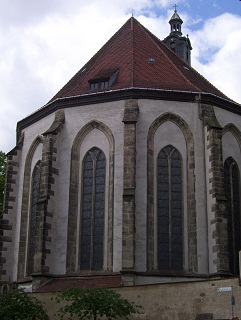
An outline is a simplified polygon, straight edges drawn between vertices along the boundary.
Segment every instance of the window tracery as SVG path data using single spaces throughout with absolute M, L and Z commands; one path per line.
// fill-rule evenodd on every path
M 240 208 L 240 197 L 239 176 L 239 172 L 237 164 L 233 158 L 229 157 L 224 164 L 224 178 L 225 194 L 227 201 L 227 213 L 228 235 L 229 259 L 229 263 L 230 271 L 235 274 L 239 274 L 239 252 L 241 249 L 241 231 Z
M 30 275 L 34 270 L 34 258 L 36 243 L 37 221 L 37 202 L 39 198 L 40 184 L 41 165 L 41 161 L 38 161 L 34 168 L 32 178 L 32 182 L 31 203 L 31 210 L 29 226 L 29 235 L 28 256 L 28 275 Z
M 80 270 L 96 270 L 103 269 L 104 249 L 104 226 L 105 204 L 105 190 L 106 168 L 106 161 L 104 153 L 98 148 L 95 147 L 88 151 L 83 161 L 82 195 L 81 229 L 80 236 Z
M 183 270 L 183 210 L 182 197 L 182 162 L 180 154 L 177 149 L 170 145 L 168 145 L 161 150 L 158 155 L 157 170 L 157 257 L 158 269 L 165 270 Z

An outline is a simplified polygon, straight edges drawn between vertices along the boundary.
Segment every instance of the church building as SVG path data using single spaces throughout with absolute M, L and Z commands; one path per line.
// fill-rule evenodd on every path
M 217 277 L 226 277 L 239 274 L 239 253 L 241 247 L 240 194 L 241 149 L 241 105 L 233 101 L 191 67 L 191 43 L 189 38 L 182 35 L 182 21 L 176 10 L 170 20 L 170 33 L 162 42 L 132 16 L 47 104 L 17 123 L 17 143 L 8 155 L 4 210 L 0 223 L 0 276 L 2 281 L 9 281 L 31 287 L 34 292 L 52 283 L 52 288 L 91 281 L 93 285 L 120 286 L 129 286 L 177 281 L 187 281 Z

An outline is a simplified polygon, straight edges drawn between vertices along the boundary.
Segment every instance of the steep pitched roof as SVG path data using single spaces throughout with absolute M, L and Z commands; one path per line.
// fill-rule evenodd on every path
M 93 93 L 90 86 L 91 81 L 106 79 L 116 72 L 113 82 L 108 88 L 96 89 L 94 92 L 106 92 L 116 90 L 132 88 L 139 88 L 156 89 L 176 91 L 208 93 L 212 94 L 221 98 L 231 100 L 209 82 L 190 66 L 181 59 L 161 41 L 135 19 L 132 16 L 114 35 L 87 63 L 50 101 L 51 102 L 57 99 L 80 96 Z

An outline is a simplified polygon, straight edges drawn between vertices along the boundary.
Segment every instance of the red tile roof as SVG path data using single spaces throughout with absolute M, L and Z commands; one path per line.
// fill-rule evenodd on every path
M 60 98 L 72 97 L 90 93 L 89 81 L 95 79 L 100 78 L 100 75 L 112 70 L 119 70 L 118 74 L 116 79 L 109 89 L 101 90 L 116 90 L 130 88 L 140 88 L 157 89 L 178 91 L 199 92 L 211 93 L 222 98 L 230 100 L 221 92 L 191 67 L 181 59 L 159 39 L 137 21 L 135 18 L 131 17 L 114 35 L 89 61 L 51 100 L 50 102 Z
M 46 293 L 49 292 L 57 292 L 72 287 L 81 287 L 86 288 L 99 287 L 103 287 L 116 288 L 121 286 L 121 277 L 118 273 L 118 275 L 107 275 L 79 277 L 54 278 L 52 279 L 48 282 L 37 289 L 36 292 Z

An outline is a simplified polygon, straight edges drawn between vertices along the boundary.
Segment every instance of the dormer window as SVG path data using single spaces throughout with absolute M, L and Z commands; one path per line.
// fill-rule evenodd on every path
M 118 67 L 114 69 L 100 70 L 96 75 L 95 77 L 89 80 L 90 90 L 93 91 L 105 90 L 111 87 L 114 82 L 115 81 L 119 71 Z
M 106 89 L 109 88 L 110 84 L 110 83 L 109 79 L 105 79 L 107 80 L 102 80 L 94 82 L 90 82 L 90 90 Z

